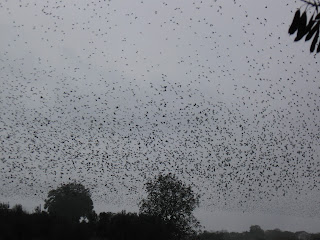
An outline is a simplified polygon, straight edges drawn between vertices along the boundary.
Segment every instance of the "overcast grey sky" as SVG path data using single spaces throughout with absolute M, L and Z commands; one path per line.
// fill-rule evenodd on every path
M 138 211 L 137 202 L 145 196 L 143 185 L 147 178 L 171 171 L 201 194 L 201 206 L 195 213 L 207 230 L 243 231 L 257 223 L 264 229 L 302 230 L 317 232 L 320 226 L 319 155 L 320 86 L 318 64 L 319 57 L 309 53 L 310 43 L 297 42 L 287 33 L 296 9 L 301 6 L 301 2 L 289 0 L 205 1 L 174 0 L 166 1 L 147 0 L 141 1 L 34 1 L 2 0 L 0 4 L 0 88 L 1 192 L 0 201 L 19 202 L 31 209 L 43 202 L 49 190 L 64 182 L 78 180 L 91 189 L 96 211 Z

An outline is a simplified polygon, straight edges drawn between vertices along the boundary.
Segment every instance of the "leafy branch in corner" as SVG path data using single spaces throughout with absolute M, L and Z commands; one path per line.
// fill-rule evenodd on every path
M 308 5 L 307 6 L 306 8 L 302 13 L 300 8 L 296 11 L 292 22 L 288 32 L 291 35 L 297 32 L 296 39 L 295 37 L 294 41 L 299 41 L 304 37 L 305 37 L 305 41 L 308 41 L 313 38 L 310 48 L 311 53 L 315 51 L 316 46 L 317 46 L 316 53 L 320 53 L 320 43 L 318 42 L 319 38 L 320 22 L 320 14 L 318 10 L 318 9 L 320 5 L 320 1 L 315 1 L 300 0 L 303 2 Z M 310 9 L 310 8 L 314 8 L 313 13 L 309 19 L 309 21 L 307 15 L 307 14 Z

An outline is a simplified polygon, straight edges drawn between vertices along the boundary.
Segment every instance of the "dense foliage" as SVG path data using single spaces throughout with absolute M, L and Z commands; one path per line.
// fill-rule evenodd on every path
M 191 212 L 199 205 L 199 200 L 200 196 L 196 194 L 192 191 L 191 186 L 187 186 L 181 181 L 171 174 L 160 175 L 146 183 L 147 198 L 142 200 L 140 204 L 140 213 L 158 217 L 168 224 L 173 227 L 173 239 L 180 239 L 195 235 L 199 226 L 198 222 Z
M 297 33 L 296 37 L 293 41 L 299 41 L 305 37 L 305 41 L 309 41 L 313 38 L 312 43 L 311 41 L 310 51 L 311 53 L 315 51 L 316 49 L 316 53 L 320 53 L 320 43 L 318 42 L 319 38 L 320 24 L 320 14 L 318 11 L 320 4 L 317 2 L 302 0 L 302 1 L 306 6 L 302 12 L 300 8 L 296 10 L 295 14 L 293 18 L 292 22 L 288 31 L 290 35 Z M 307 14 L 310 13 L 311 11 L 312 13 L 311 17 L 309 17 L 309 21 Z M 316 48 L 317 45 L 317 50 Z
M 73 183 L 64 184 L 58 188 L 50 191 L 49 190 L 48 197 L 45 201 L 44 207 L 48 210 L 49 214 L 69 218 L 75 220 L 73 221 L 77 221 L 82 217 L 88 217 L 92 213 L 93 207 L 93 203 L 89 189 L 86 189 L 82 184 L 73 182 Z
M 319 240 L 320 238 L 320 233 L 314 234 L 310 234 L 306 232 L 302 231 L 296 232 L 282 231 L 278 229 L 273 230 L 269 230 L 263 231 L 259 226 L 255 226 L 253 227 L 258 227 L 262 230 L 261 231 L 257 232 L 253 232 L 252 233 L 251 228 L 249 232 L 244 232 L 240 233 L 236 232 L 229 232 L 225 231 L 215 232 L 208 232 L 206 231 L 199 235 L 199 239 L 202 240 Z
M 35 239 L 39 240 L 46 239 L 56 239 L 99 240 L 165 240 L 170 239 L 172 227 L 157 217 L 142 214 L 121 212 L 120 213 L 102 212 L 89 222 L 84 221 L 80 222 L 69 221 L 68 218 L 53 216 L 44 211 L 42 211 L 38 208 L 32 213 L 28 213 L 24 211 L 21 205 L 17 205 L 10 209 L 8 204 L 0 204 L 0 239 L 9 239 L 13 240 L 18 239 Z M 299 240 L 303 239 L 316 240 L 320 240 L 320 233 L 316 234 L 309 234 L 305 232 L 298 232 L 294 233 L 277 229 L 264 231 L 258 226 L 252 226 L 248 232 L 237 233 L 233 232 L 204 232 L 193 237 L 194 239 L 203 240 Z
M 30 214 L 22 210 L 20 205 L 11 209 L 6 204 L 2 204 L 0 210 L 0 225 L 1 223 L 0 239 L 74 239 L 80 240 L 84 239 L 125 240 L 147 240 L 152 239 L 157 240 L 170 239 L 171 231 L 171 227 L 159 218 L 153 216 L 141 214 L 123 212 L 119 213 L 103 212 L 98 215 L 96 219 L 78 222 L 72 221 L 68 217 L 54 216 L 44 211 L 39 212 L 39 208 Z M 21 209 L 18 211 L 15 209 Z

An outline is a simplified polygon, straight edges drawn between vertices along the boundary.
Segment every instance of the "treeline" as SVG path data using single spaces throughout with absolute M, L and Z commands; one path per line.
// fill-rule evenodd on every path
M 33 213 L 26 212 L 21 205 L 16 205 L 10 209 L 8 204 L 0 204 L 0 239 L 8 240 L 23 239 L 37 240 L 48 239 L 103 240 L 141 240 L 148 239 L 160 240 L 179 239 L 179 236 L 175 235 L 174 225 L 170 225 L 164 222 L 159 218 L 142 214 L 121 212 L 119 213 L 103 212 L 98 215 L 93 212 L 88 218 L 76 221 L 66 218 L 49 215 L 46 211 L 42 211 L 38 206 Z M 305 232 L 298 232 L 294 233 L 286 231 L 274 230 L 263 231 L 259 226 L 251 226 L 250 231 L 241 233 L 231 232 L 209 232 L 205 231 L 189 238 L 189 239 L 206 240 L 303 240 L 320 240 L 320 233 L 316 234 L 309 234 Z
M 19 239 L 28 239 L 32 240 L 53 239 L 98 240 L 102 239 L 107 240 L 148 240 L 153 239 L 158 240 L 171 239 L 175 239 L 175 230 L 173 225 L 166 224 L 159 218 L 142 214 L 121 212 L 119 213 L 103 212 L 98 215 L 94 213 L 87 218 L 79 221 L 74 221 L 69 218 L 53 216 L 37 207 L 33 213 L 29 213 L 23 210 L 22 205 L 16 205 L 10 209 L 8 204 L 0 204 L 0 239 L 8 240 Z
M 210 232 L 204 231 L 203 233 L 199 234 L 199 239 L 204 240 L 320 240 L 320 233 L 312 234 L 302 231 L 296 232 L 282 231 L 278 229 L 272 230 L 267 230 L 265 231 L 261 229 L 261 231 L 257 232 L 251 231 L 239 233 L 237 232 L 225 232 L 227 231 Z M 252 227 L 256 227 L 258 226 L 254 226 Z

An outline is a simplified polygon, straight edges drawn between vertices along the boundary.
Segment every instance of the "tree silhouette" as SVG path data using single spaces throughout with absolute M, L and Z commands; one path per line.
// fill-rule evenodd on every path
M 58 188 L 54 190 L 49 191 L 48 197 L 45 201 L 44 208 L 48 210 L 49 214 L 67 218 L 69 220 L 75 221 L 79 221 L 80 217 L 86 217 L 92 215 L 93 207 L 93 203 L 91 197 L 90 191 L 83 186 L 82 184 L 73 182 L 75 183 L 63 184 Z
M 21 204 L 17 204 L 13 206 L 11 210 L 11 211 L 17 215 L 20 215 L 25 214 L 25 210 L 24 212 L 23 208 Z
M 254 239 L 259 240 L 261 240 L 265 239 L 265 234 L 264 232 L 259 225 L 254 225 L 250 227 L 250 233 L 252 237 L 253 235 Z
M 158 217 L 146 214 L 128 213 L 124 211 L 118 213 L 104 212 L 92 217 L 97 219 L 91 222 L 81 222 L 63 221 L 55 216 L 51 215 L 44 211 L 36 211 L 32 213 L 24 211 L 22 205 L 18 204 L 10 209 L 8 204 L 4 203 L 0 203 L 0 239 L 56 239 L 67 240 L 71 239 L 84 240 L 150 240 L 177 239 L 220 240 L 294 240 L 305 239 L 316 240 L 320 239 L 320 233 L 308 233 L 304 231 L 292 232 L 277 229 L 264 231 L 260 226 L 254 225 L 250 227 L 250 231 L 240 232 L 217 231 L 213 232 L 204 231 L 196 235 L 181 235 L 173 234 L 171 225 Z
M 305 41 L 308 41 L 313 38 L 310 48 L 310 53 L 314 52 L 317 44 L 316 54 L 320 52 L 320 43 L 318 42 L 319 38 L 320 18 L 320 14 L 318 11 L 319 5 L 320 7 L 320 2 L 315 0 L 313 1 L 301 0 L 306 6 L 303 12 L 301 12 L 301 8 L 300 8 L 296 11 L 292 22 L 288 31 L 290 35 L 295 34 L 293 33 L 297 32 L 296 39 L 295 37 L 294 41 L 299 41 L 304 37 L 305 37 Z M 313 13 L 312 14 L 308 21 L 308 18 L 307 14 L 309 14 L 309 13 Z
M 195 194 L 192 190 L 190 186 L 186 186 L 183 182 L 179 180 L 172 174 L 163 175 L 159 174 L 156 178 L 150 180 L 145 184 L 146 190 L 148 194 L 147 199 L 143 199 L 140 203 L 140 213 L 158 217 L 164 221 L 170 228 L 174 239 L 178 239 L 195 234 L 198 227 L 200 226 L 199 223 L 192 214 L 193 210 L 199 205 L 199 200 L 200 196 Z

